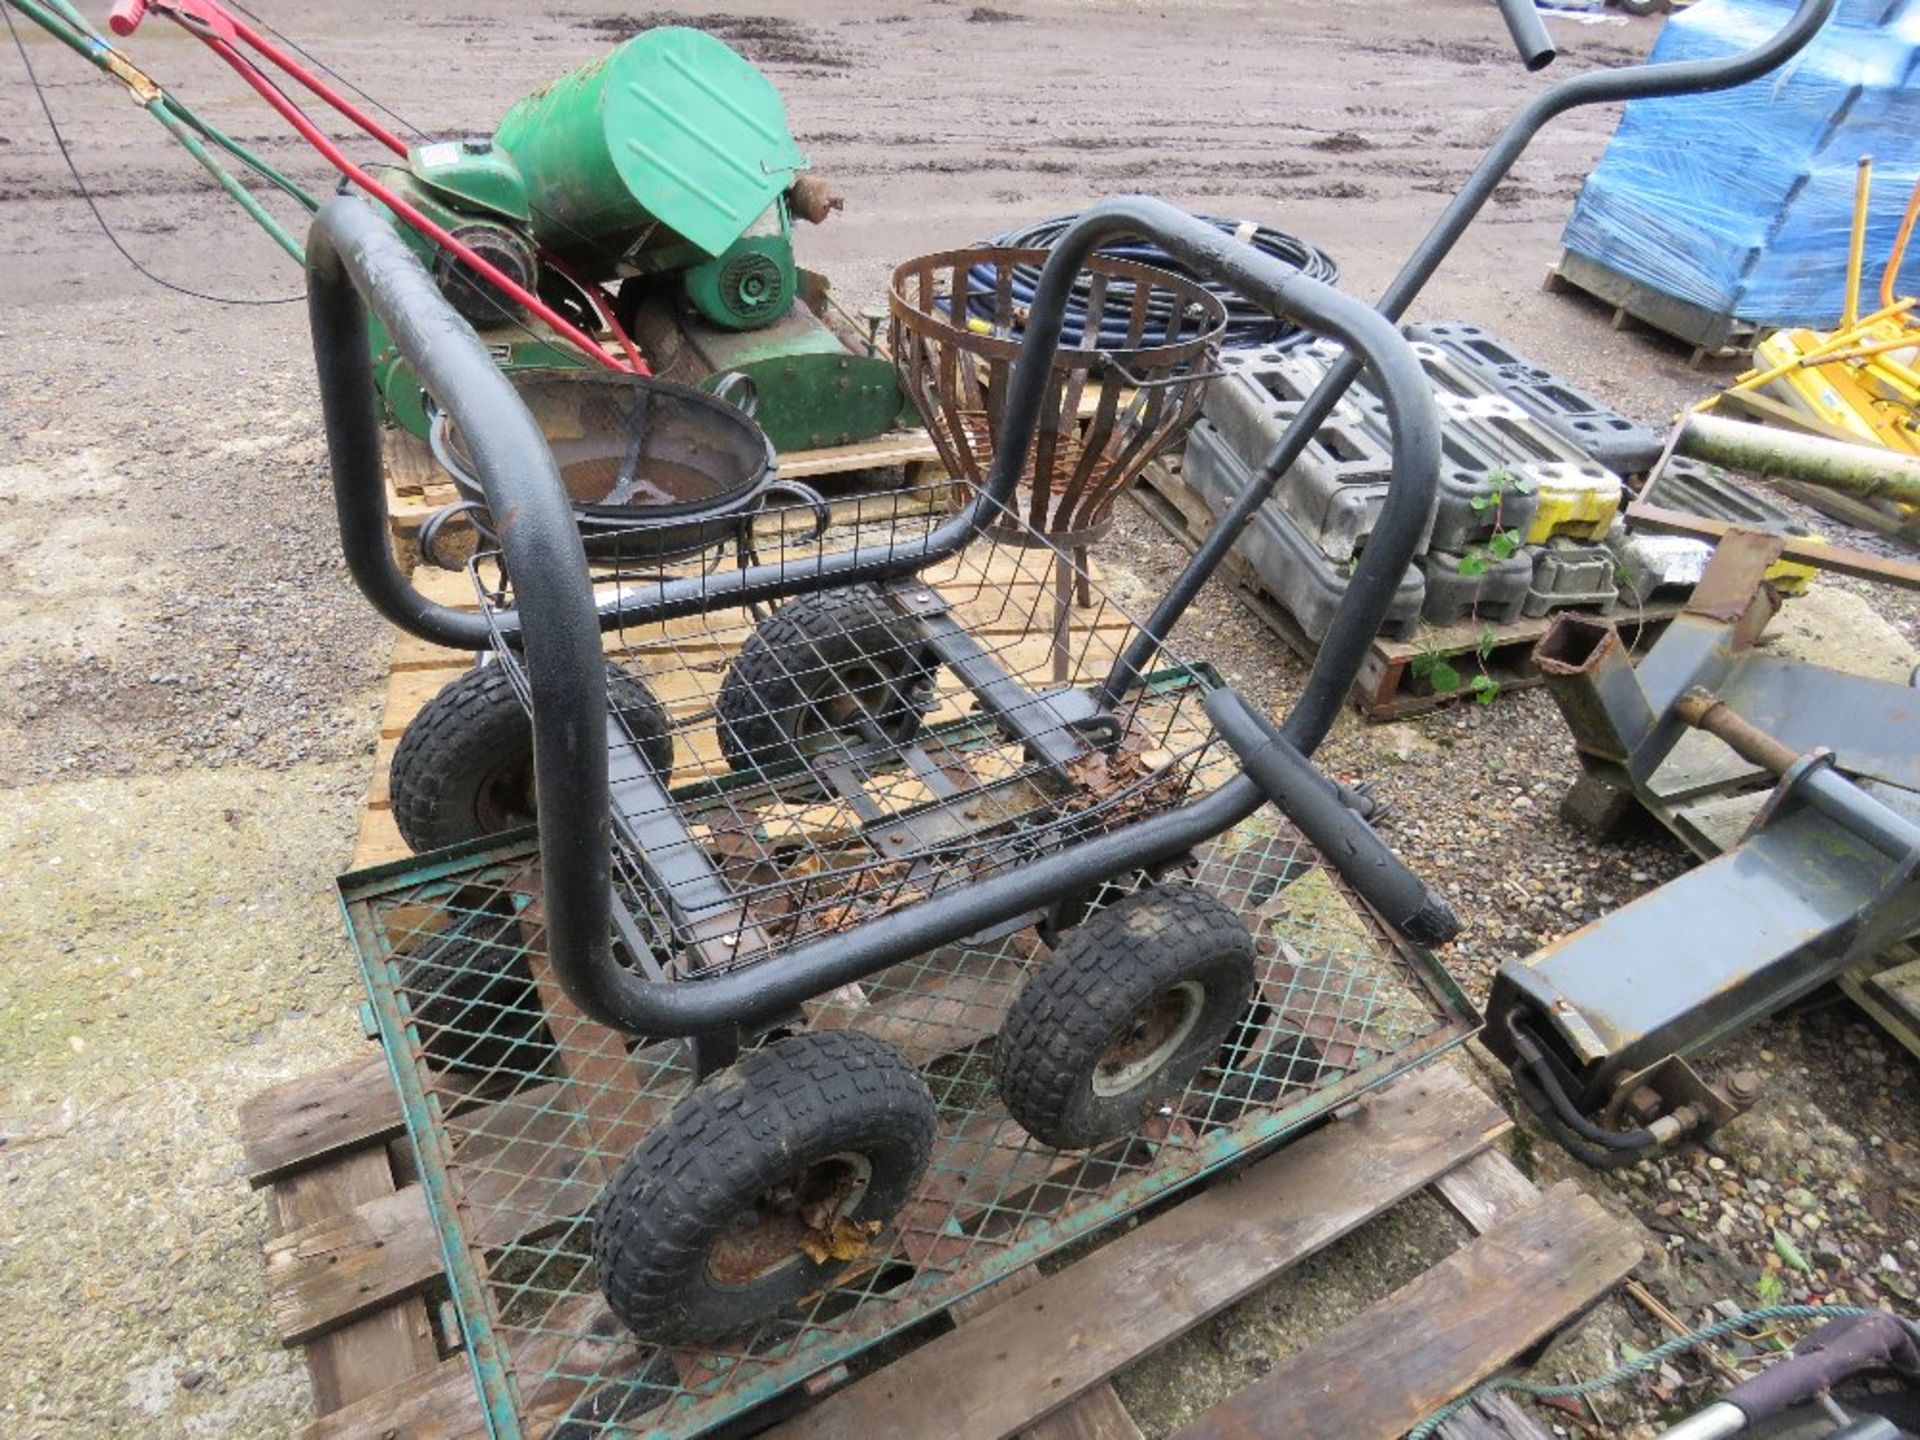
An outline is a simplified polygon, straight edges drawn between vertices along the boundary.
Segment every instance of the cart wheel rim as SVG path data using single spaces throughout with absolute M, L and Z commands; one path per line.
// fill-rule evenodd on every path
M 1133 1014 L 1119 1030 L 1094 1067 L 1091 1089 L 1097 1097 L 1108 1098 L 1128 1093 L 1159 1072 L 1182 1048 L 1198 1023 L 1205 1006 L 1205 988 L 1196 980 L 1184 980 L 1155 996 Z
M 537 813 L 530 755 L 524 760 L 514 760 L 500 766 L 482 778 L 475 791 L 474 812 L 481 834 L 491 834 L 521 827 L 534 822 Z
M 858 732 L 862 720 L 881 723 L 898 678 L 876 664 L 852 664 L 828 677 L 830 683 L 799 710 L 794 737 L 806 749 Z
M 820 1237 L 830 1232 L 834 1222 L 851 1217 L 864 1201 L 872 1178 L 872 1165 L 864 1155 L 843 1151 L 816 1161 L 765 1191 L 746 1207 L 712 1244 L 707 1258 L 708 1279 L 719 1288 L 739 1289 L 752 1287 L 807 1258 L 801 1244 L 810 1236 Z

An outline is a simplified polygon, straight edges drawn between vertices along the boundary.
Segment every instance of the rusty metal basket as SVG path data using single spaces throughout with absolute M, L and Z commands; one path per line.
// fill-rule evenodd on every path
M 1134 261 L 1095 255 L 1086 267 L 1090 315 L 1124 304 L 1128 315 L 1123 344 L 1105 343 L 1094 333 L 1058 347 L 1034 453 L 1021 480 L 1018 506 L 1026 531 L 1042 535 L 1083 562 L 1085 548 L 1105 533 L 1118 495 L 1197 415 L 1213 350 L 1226 326 L 1226 312 L 1218 299 L 1195 281 Z M 1047 250 L 985 246 L 924 256 L 899 266 L 891 282 L 891 343 L 903 389 L 913 399 L 951 472 L 977 487 L 990 469 L 1011 369 L 1019 354 L 1027 310 L 1014 293 L 1014 267 L 1044 264 Z

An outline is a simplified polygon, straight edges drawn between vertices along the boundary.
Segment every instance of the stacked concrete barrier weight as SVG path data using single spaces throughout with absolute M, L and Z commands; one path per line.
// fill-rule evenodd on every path
M 1426 621 L 1448 626 L 1474 617 L 1496 625 L 1574 605 L 1610 610 L 1617 599 L 1616 559 L 1603 543 L 1625 497 L 1620 477 L 1580 448 L 1579 437 L 1598 434 L 1631 460 L 1649 435 L 1518 356 L 1476 326 L 1452 325 L 1413 328 L 1437 337 L 1414 344 L 1443 415 L 1442 465 L 1437 503 L 1417 560 Z M 1391 431 L 1383 405 L 1363 379 L 1351 387 L 1278 485 L 1266 510 L 1277 515 L 1244 537 L 1241 552 L 1304 562 L 1316 578 L 1293 581 L 1262 572 L 1262 582 L 1316 640 L 1343 588 L 1337 582 L 1371 537 L 1386 496 L 1391 470 Z M 1248 485 L 1342 352 L 1328 341 L 1288 350 L 1229 350 L 1202 410 L 1209 427 L 1189 449 L 1189 481 L 1200 491 Z M 1491 552 L 1500 533 L 1525 543 L 1503 559 Z M 1584 422 L 1550 425 L 1542 412 L 1550 398 L 1561 416 Z M 1503 382 L 1525 389 L 1531 405 L 1502 389 Z
M 1537 618 L 1565 608 L 1589 608 L 1606 615 L 1616 607 L 1619 593 L 1614 553 L 1603 543 L 1595 544 L 1556 538 L 1540 547 L 1534 562 L 1532 584 L 1523 607 L 1524 615 Z
M 1422 556 L 1418 562 L 1426 587 L 1422 618 L 1435 625 L 1454 625 L 1473 618 L 1494 625 L 1509 624 L 1521 618 L 1534 582 L 1534 555 L 1523 548 L 1503 560 L 1484 553 L 1465 554 L 1434 549 Z
M 1351 583 L 1351 564 L 1331 560 L 1281 505 L 1271 502 L 1262 506 L 1235 545 L 1269 595 L 1288 612 L 1310 643 L 1319 644 Z M 1215 516 L 1221 515 L 1254 480 L 1254 468 L 1232 450 L 1212 423 L 1204 418 L 1190 432 L 1183 465 L 1186 482 Z M 1396 640 L 1410 637 L 1419 625 L 1425 594 L 1425 581 L 1420 571 L 1410 566 L 1397 589 L 1381 633 Z
M 1444 350 L 1465 368 L 1481 373 L 1491 388 L 1511 399 L 1593 461 L 1625 478 L 1646 474 L 1656 462 L 1662 448 L 1661 437 L 1651 428 L 1638 424 L 1563 377 L 1526 358 L 1481 327 L 1462 321 L 1409 325 L 1404 331 L 1411 341 L 1430 343 Z
M 1384 425 L 1364 406 L 1364 391 L 1349 392 L 1362 400 L 1344 399 L 1318 430 L 1274 491 L 1273 500 L 1332 562 L 1349 563 L 1369 540 L 1385 501 L 1392 466 Z M 1271 352 L 1240 352 L 1240 363 L 1222 366 L 1226 373 L 1209 388 L 1202 412 L 1229 453 L 1255 472 L 1299 414 L 1304 396 L 1317 381 L 1287 356 Z

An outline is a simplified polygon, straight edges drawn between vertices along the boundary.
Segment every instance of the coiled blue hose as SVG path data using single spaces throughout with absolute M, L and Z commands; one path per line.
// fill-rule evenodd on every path
M 1201 218 L 1227 234 L 1247 233 L 1245 243 L 1302 271 L 1310 277 L 1331 284 L 1337 281 L 1340 267 L 1324 250 L 1286 232 L 1208 215 Z M 1229 321 L 1221 344 L 1230 347 L 1289 348 L 1306 338 L 1296 327 L 1272 317 L 1235 292 L 1210 282 L 1200 282 L 1225 305 Z M 1101 348 L 1116 349 L 1127 346 L 1134 286 L 1117 276 L 1108 282 L 1098 323 L 1097 342 Z M 1076 215 L 1061 215 L 991 237 L 987 243 L 1022 248 L 1051 248 Z M 1194 281 L 1198 278 L 1158 247 L 1145 242 L 1119 242 L 1102 246 L 1097 254 L 1156 266 Z M 968 280 L 970 314 L 992 322 L 998 270 L 989 263 L 972 266 Z M 1066 313 L 1061 343 L 1077 347 L 1084 343 L 1090 294 L 1089 281 L 1084 275 L 1077 280 Z M 1011 285 L 1012 298 L 1022 306 L 1031 304 L 1039 276 L 1038 266 L 1015 265 Z M 1148 334 L 1164 334 L 1171 315 L 1165 306 L 1148 306 Z

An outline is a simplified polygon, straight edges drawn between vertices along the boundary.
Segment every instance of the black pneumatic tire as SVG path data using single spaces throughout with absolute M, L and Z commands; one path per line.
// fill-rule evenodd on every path
M 825 742 L 856 735 L 854 703 L 893 741 L 903 744 L 917 733 L 933 693 L 936 664 L 916 627 L 869 586 L 858 586 L 794 597 L 756 628 L 731 664 L 716 700 L 717 729 L 727 761 L 738 770 L 802 762 L 809 750 Z
M 519 918 L 511 912 L 483 909 L 466 912 L 399 962 L 399 988 L 406 994 L 424 1053 L 436 1069 L 503 1076 L 517 1081 L 545 1071 L 555 1048 L 520 937 Z
M 1009 1009 L 995 1048 L 998 1093 L 1009 1112 L 1036 1139 L 1060 1149 L 1093 1148 L 1132 1133 L 1161 1102 L 1180 1091 L 1220 1048 L 1247 1009 L 1256 979 L 1254 942 L 1234 911 L 1211 895 L 1187 885 L 1163 885 L 1135 893 L 1098 912 L 1072 930 L 1027 981 Z
M 905 1202 L 927 1166 L 935 1128 L 935 1102 L 917 1072 L 896 1049 L 875 1038 L 848 1030 L 797 1033 L 750 1054 L 694 1091 L 627 1158 L 598 1201 L 591 1250 L 603 1291 L 614 1313 L 643 1340 L 664 1345 L 708 1343 L 768 1318 L 829 1282 L 845 1262 L 815 1263 L 794 1244 L 801 1230 L 781 1220 L 790 1211 L 774 1192 L 797 1176 L 845 1174 L 849 1156 L 868 1169 L 860 1187 L 844 1196 L 849 1220 L 887 1222 Z M 767 1267 L 757 1270 L 741 1260 L 741 1238 L 749 1232 L 774 1239 L 759 1252 Z
M 447 685 L 409 722 L 393 755 L 389 783 L 392 812 L 401 835 L 417 854 L 533 822 L 533 725 L 501 664 L 489 664 L 467 671 Z M 641 680 L 611 664 L 606 675 L 610 705 L 625 717 L 650 765 L 663 776 L 672 772 L 673 744 L 667 712 Z

